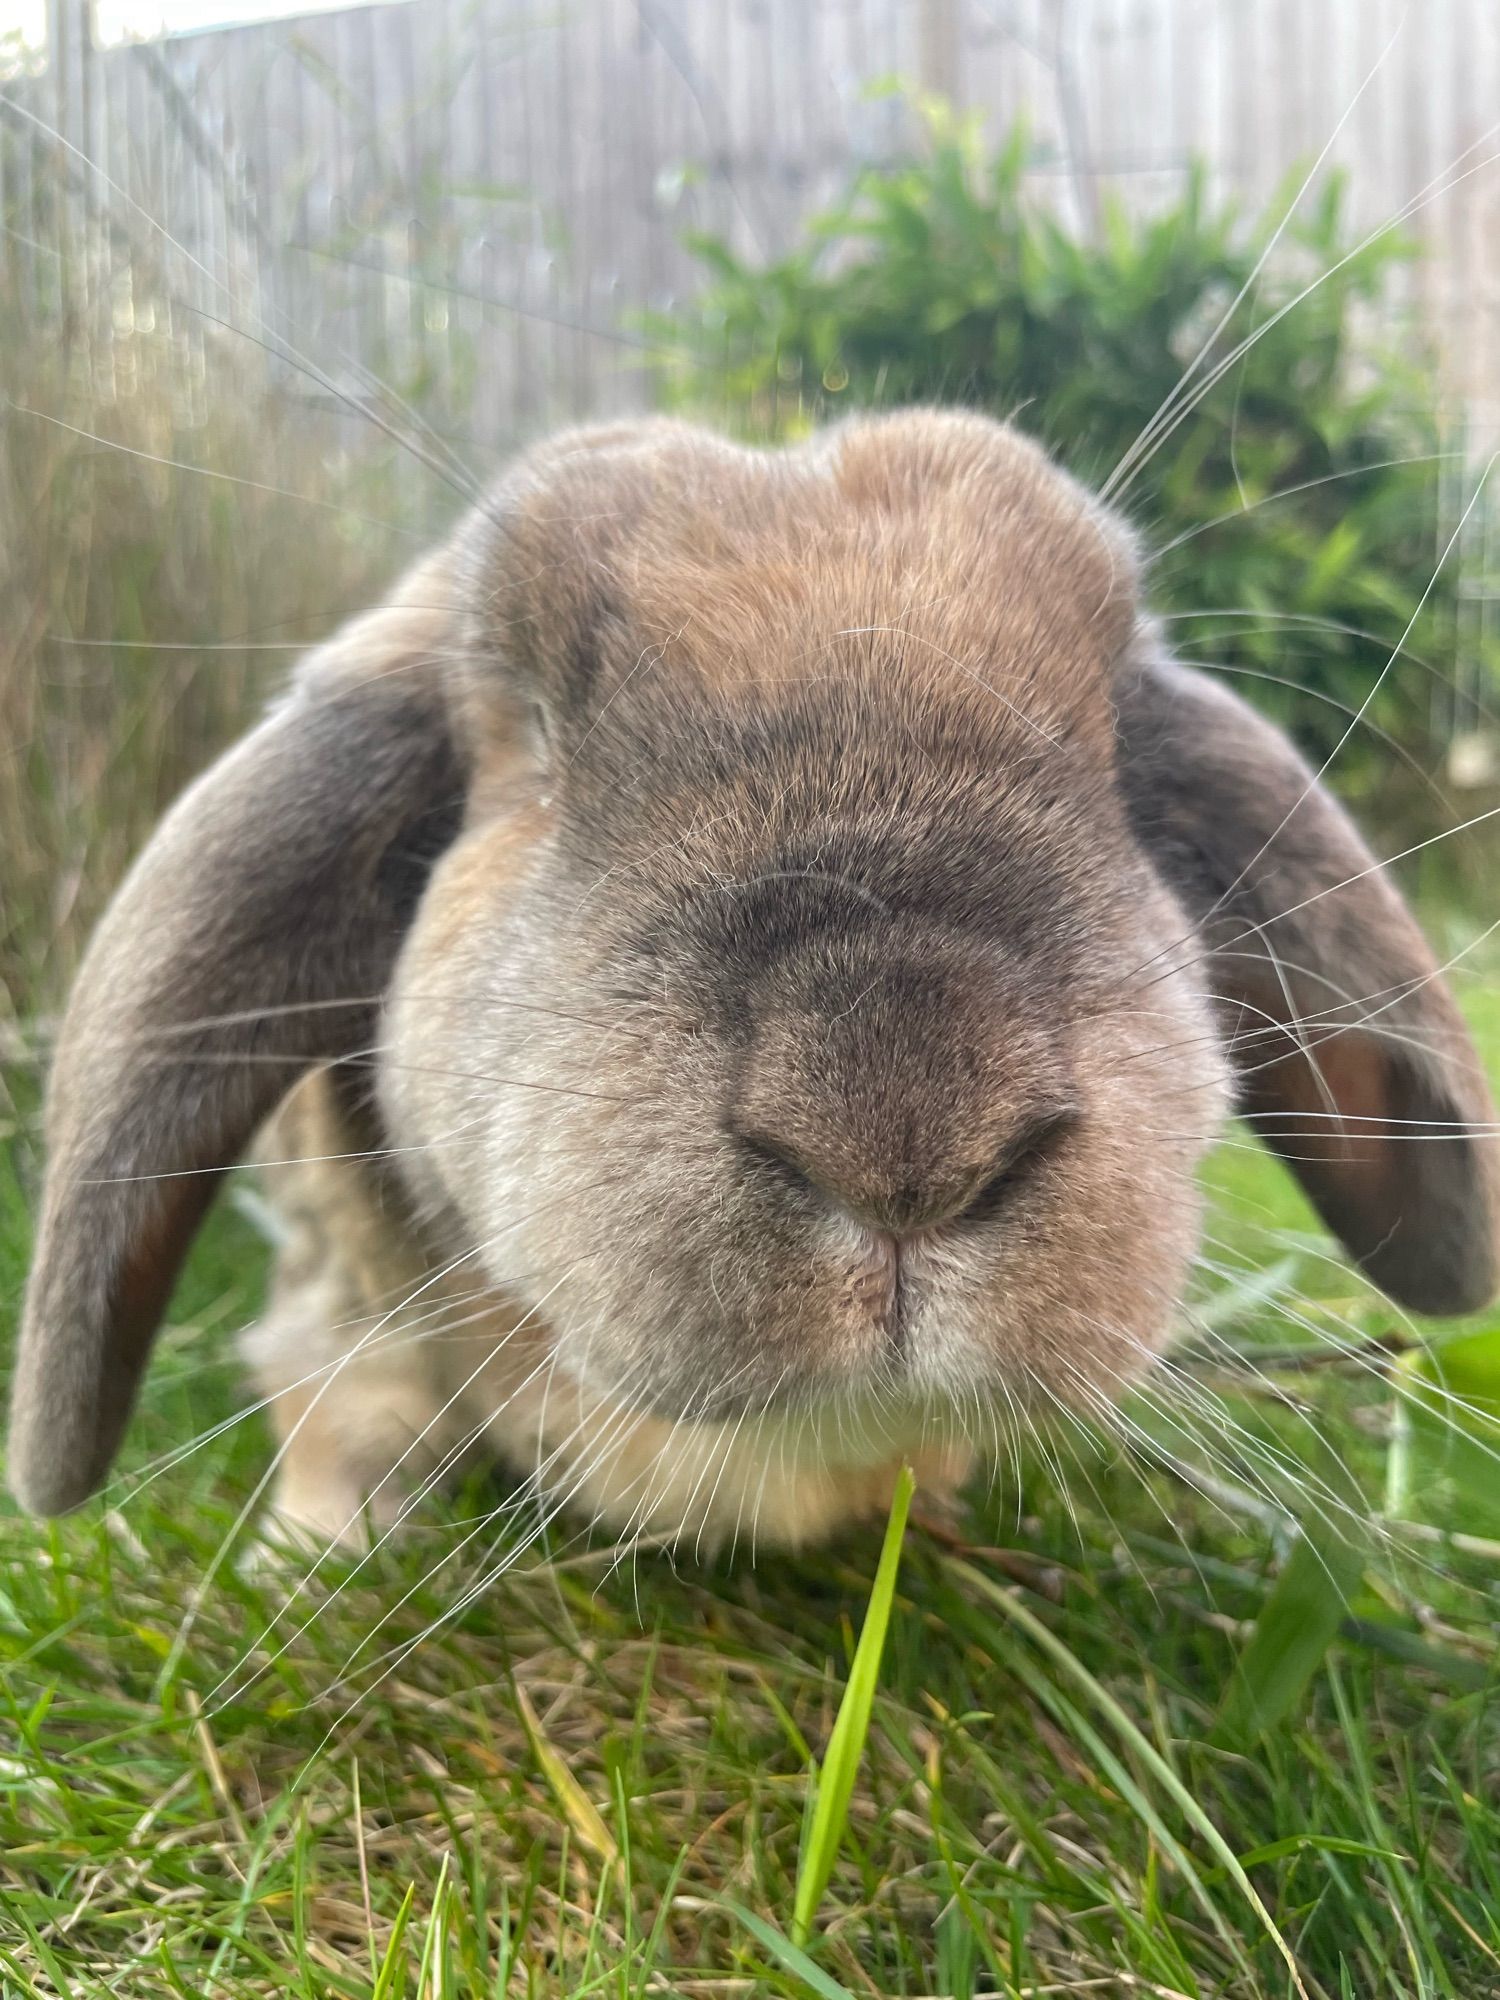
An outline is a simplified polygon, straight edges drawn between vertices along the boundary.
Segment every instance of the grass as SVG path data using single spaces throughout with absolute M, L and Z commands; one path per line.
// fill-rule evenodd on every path
M 393 1996 L 723 1994 L 1348 1996 L 1500 1994 L 1500 1837 L 1494 1549 L 1442 1529 L 1441 1486 L 1424 1488 L 1428 1519 L 1378 1537 L 1353 1566 L 1355 1602 L 1330 1614 L 1315 1543 L 1288 1537 L 1265 1483 L 1237 1509 L 1229 1490 L 1268 1460 L 1217 1456 L 1218 1493 L 1116 1450 L 1067 1438 L 951 1525 L 914 1509 L 838 1853 L 808 1819 L 880 1554 L 874 1531 L 815 1555 L 704 1568 L 647 1553 L 611 1574 L 612 1551 L 559 1544 L 460 1609 L 470 1565 L 445 1561 L 486 1491 L 455 1494 L 364 1570 L 329 1564 L 300 1596 L 292 1573 L 210 1564 L 269 1451 L 258 1417 L 229 1425 L 241 1394 L 228 1334 L 253 1312 L 265 1256 L 250 1219 L 227 1203 L 196 1254 L 106 1503 L 54 1527 L 1 1519 L 0 1989 L 9 1994 Z M 1320 1254 L 1282 1174 L 1232 1145 L 1214 1163 L 1221 1235 L 1262 1275 L 1218 1282 L 1211 1311 L 1224 1338 L 1266 1354 L 1278 1396 L 1227 1393 L 1237 1420 L 1286 1451 L 1317 1433 L 1371 1505 L 1379 1504 L 1393 1399 L 1385 1379 L 1288 1358 L 1287 1308 L 1379 1335 L 1391 1320 Z M 17 1075 L 0 1166 L 0 1296 L 9 1315 L 23 1272 L 33 1155 L 28 1080 Z M 1269 1722 L 1231 1695 L 1254 1621 L 1282 1667 L 1273 1608 L 1291 1630 L 1327 1623 L 1286 1687 L 1266 1677 Z M 829 1870 L 806 1943 L 793 1943 L 799 1880 Z M 1475 1018 L 1500 1054 L 1500 1000 L 1476 982 Z
M 259 352 L 229 343 L 203 344 L 200 325 L 160 301 L 155 331 L 98 345 L 71 319 L 50 337 L 0 255 L 0 604 L 0 851 L 5 861 L 0 904 L 0 1028 L 56 1004 L 103 899 L 164 808 L 196 770 L 259 713 L 294 657 L 372 597 L 432 536 L 432 526 L 391 468 L 395 450 L 339 439 L 335 419 L 270 379 Z

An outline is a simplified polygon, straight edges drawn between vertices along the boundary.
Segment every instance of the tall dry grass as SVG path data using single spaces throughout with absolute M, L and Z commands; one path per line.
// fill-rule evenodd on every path
M 130 325 L 101 332 L 88 311 L 44 311 L 27 292 L 24 270 L 0 257 L 0 962 L 0 1018 L 25 1021 L 56 1007 L 92 923 L 165 803 L 250 719 L 285 678 L 295 654 L 364 600 L 409 554 L 411 539 L 381 526 L 382 507 L 393 513 L 388 456 L 338 439 L 349 415 L 319 414 L 294 376 L 277 372 L 256 344 L 215 328 L 183 334 L 166 300 L 133 299 Z

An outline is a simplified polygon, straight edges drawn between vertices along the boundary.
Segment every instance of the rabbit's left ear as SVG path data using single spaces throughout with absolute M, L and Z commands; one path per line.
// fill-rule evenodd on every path
M 1248 1120 L 1294 1170 L 1316 1207 L 1370 1277 L 1392 1298 L 1423 1313 L 1458 1314 L 1486 1305 L 1500 1280 L 1500 1128 L 1473 1044 L 1413 918 L 1347 818 L 1284 737 L 1234 695 L 1196 672 L 1168 662 L 1133 662 L 1121 672 L 1116 690 L 1121 780 L 1136 836 L 1199 929 Z
M 189 1244 L 227 1166 L 306 1067 L 369 1052 L 386 983 L 432 862 L 457 832 L 465 800 L 464 760 L 451 732 L 440 666 L 453 641 L 452 581 L 441 557 L 413 571 L 390 604 L 356 621 L 305 663 L 293 696 L 192 786 L 160 825 L 96 932 L 74 990 L 55 1055 L 48 1104 L 48 1167 L 14 1385 L 8 1478 L 19 1498 L 35 1512 L 59 1513 L 87 1498 L 104 1477 L 128 1414 L 147 1352 Z

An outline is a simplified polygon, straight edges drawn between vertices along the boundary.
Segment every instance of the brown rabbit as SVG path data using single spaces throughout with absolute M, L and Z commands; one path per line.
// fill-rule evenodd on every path
M 1166 1342 L 1199 1226 L 1193 1167 L 1235 1103 L 1284 1156 L 1361 1267 L 1395 1299 L 1428 1313 L 1478 1307 L 1496 1288 L 1497 1174 L 1470 1128 L 1493 1115 L 1473 1049 L 1416 928 L 1342 813 L 1279 734 L 1219 687 L 1161 657 L 1126 530 L 1015 432 L 979 417 L 918 411 L 855 421 L 788 451 L 758 452 L 667 421 L 573 432 L 528 455 L 442 551 L 304 664 L 290 697 L 180 801 L 119 893 L 80 975 L 53 1070 L 48 1177 L 16 1379 L 10 1478 L 25 1504 L 47 1514 L 78 1505 L 106 1475 L 183 1255 L 222 1175 L 281 1103 L 260 1147 L 290 1230 L 266 1317 L 247 1345 L 281 1431 L 280 1511 L 319 1534 L 351 1536 L 473 1448 L 496 1449 L 547 1493 L 624 1526 L 805 1538 L 882 1499 L 903 1455 L 933 1481 L 961 1477 L 970 1436 L 1041 1397 L 1083 1403 L 1126 1384 Z

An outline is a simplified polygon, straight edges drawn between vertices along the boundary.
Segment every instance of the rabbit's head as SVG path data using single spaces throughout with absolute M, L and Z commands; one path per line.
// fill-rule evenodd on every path
M 1151 1359 L 1169 1332 L 1197 1237 L 1196 1161 L 1235 1102 L 1284 1156 L 1357 1260 L 1396 1299 L 1430 1312 L 1477 1306 L 1495 1285 L 1496 1180 L 1470 1127 L 1491 1114 L 1472 1048 L 1414 925 L 1344 817 L 1281 737 L 1213 683 L 1159 659 L 1125 529 L 1011 430 L 979 418 L 916 412 L 852 423 L 791 451 L 759 453 L 665 422 L 573 433 L 528 456 L 441 553 L 307 663 L 289 700 L 183 798 L 122 889 L 81 973 L 53 1073 L 49 1175 L 18 1376 L 11 1478 L 37 1509 L 74 1505 L 103 1477 L 178 1266 L 218 1177 L 302 1069 L 337 1062 L 441 1259 L 464 1259 L 545 1325 L 557 1366 L 597 1389 L 680 1420 L 861 1401 L 912 1425 L 948 1405 L 1109 1396 Z

